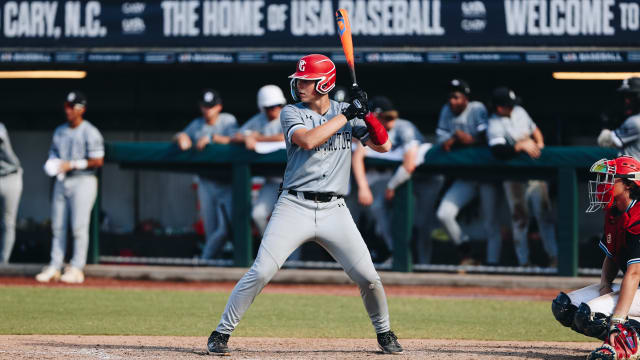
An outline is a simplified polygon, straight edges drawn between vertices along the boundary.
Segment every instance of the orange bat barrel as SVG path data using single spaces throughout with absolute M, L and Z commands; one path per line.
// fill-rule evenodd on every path
M 354 53 L 352 38 L 351 28 L 349 20 L 347 11 L 344 9 L 339 9 L 336 13 L 336 19 L 338 27 L 338 32 L 346 59 L 350 72 L 351 77 L 354 85 L 356 84 L 355 70 Z

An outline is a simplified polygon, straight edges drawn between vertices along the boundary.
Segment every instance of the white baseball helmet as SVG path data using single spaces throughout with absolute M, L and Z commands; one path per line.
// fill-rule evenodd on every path
M 258 90 L 257 97 L 257 105 L 260 110 L 264 112 L 264 108 L 270 107 L 278 105 L 285 105 L 287 102 L 285 98 L 283 93 L 279 87 L 275 85 L 265 85 Z

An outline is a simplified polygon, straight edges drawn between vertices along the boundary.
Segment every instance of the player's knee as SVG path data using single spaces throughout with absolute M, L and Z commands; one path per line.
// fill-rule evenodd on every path
M 457 209 L 451 204 L 447 202 L 443 202 L 438 208 L 436 214 L 437 218 L 442 222 L 445 222 L 455 218 L 457 214 Z
M 570 302 L 571 300 L 568 295 L 561 291 L 556 298 L 552 302 L 551 308 L 554 316 L 558 322 L 567 327 L 571 327 L 574 321 L 575 314 L 578 308 Z
M 260 287 L 264 287 L 270 281 L 272 276 L 269 270 L 263 266 L 257 266 L 254 264 L 247 274 L 252 283 L 254 283 Z
M 255 222 L 259 220 L 264 219 L 268 216 L 267 212 L 266 207 L 258 205 L 256 205 L 252 210 L 252 211 L 251 215 Z
M 597 312 L 593 313 L 590 308 L 586 303 L 582 303 L 578 308 L 575 314 L 572 326 L 573 329 L 585 335 L 603 340 L 606 338 L 608 331 L 608 318 L 605 314 Z

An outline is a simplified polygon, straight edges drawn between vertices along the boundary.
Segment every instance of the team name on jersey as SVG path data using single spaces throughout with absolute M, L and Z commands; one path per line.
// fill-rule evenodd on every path
M 315 151 L 333 151 L 344 150 L 349 149 L 347 150 L 351 151 L 352 143 L 352 135 L 350 131 L 341 131 L 343 132 L 338 132 L 332 136 L 323 144 L 315 148 Z

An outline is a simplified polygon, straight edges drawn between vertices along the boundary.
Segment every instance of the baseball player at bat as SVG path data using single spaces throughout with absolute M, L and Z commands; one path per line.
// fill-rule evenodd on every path
M 552 218 L 552 207 L 548 192 L 548 185 L 543 181 L 504 181 L 503 186 L 512 217 L 512 228 L 516 254 L 520 266 L 529 266 L 529 251 L 527 237 L 529 222 L 529 213 L 531 209 L 537 221 L 544 248 L 549 257 L 549 266 L 557 267 L 557 246 L 555 234 L 555 224 Z M 490 117 L 487 133 L 488 143 L 493 154 L 499 158 L 506 159 L 520 152 L 524 153 L 533 158 L 539 158 L 544 144 L 542 133 L 523 107 L 517 105 L 517 98 L 513 90 L 504 87 L 500 87 L 495 89 L 492 95 L 492 113 Z M 496 246 L 498 253 L 495 258 L 499 258 L 499 252 L 500 246 Z
M 15 228 L 18 211 L 23 185 L 22 177 L 23 171 L 19 160 L 12 148 L 8 132 L 4 124 L 0 123 L 0 209 L 2 216 L 0 216 L 0 264 L 7 264 L 9 260 L 15 241 Z
M 494 183 L 465 180 L 455 180 L 442 199 L 437 211 L 437 217 L 444 226 L 458 249 L 461 265 L 470 265 L 476 262 L 471 256 L 470 237 L 464 233 L 456 220 L 459 211 L 471 201 L 475 196 L 479 194 L 487 241 L 487 248 L 486 263 L 495 266 L 499 261 L 501 239 L 500 228 L 495 215 L 496 189 Z M 471 89 L 466 81 L 459 79 L 454 79 L 449 83 L 448 92 L 448 103 L 444 105 L 441 111 L 436 132 L 438 142 L 446 152 L 455 147 L 464 147 L 485 144 L 488 116 L 486 108 L 481 102 L 469 100 Z
M 640 323 L 640 299 L 638 287 L 640 280 L 640 204 L 640 162 L 631 156 L 622 156 L 611 160 L 603 159 L 596 162 L 591 166 L 590 171 L 595 180 L 589 181 L 588 189 L 590 202 L 587 213 L 604 210 L 604 233 L 598 245 L 605 255 L 603 263 L 600 283 L 567 293 L 562 292 L 553 300 L 551 308 L 554 317 L 563 325 L 579 333 L 606 341 L 603 345 L 588 356 L 589 360 L 635 359 L 638 355 L 637 333 Z M 620 270 L 624 275 L 621 284 L 612 284 Z
M 225 354 L 229 352 L 227 344 L 230 335 L 263 287 L 269 282 L 291 253 L 305 242 L 314 241 L 326 249 L 342 266 L 351 279 L 359 286 L 363 301 L 377 335 L 379 345 L 385 353 L 401 353 L 402 349 L 391 329 L 385 292 L 380 279 L 374 267 L 368 250 L 351 216 L 343 198 L 347 190 L 351 164 L 351 148 L 353 136 L 376 151 L 385 152 L 391 148 L 387 133 L 382 125 L 373 119 L 363 120 L 368 112 L 366 94 L 359 88 L 352 88 L 352 102 L 340 103 L 330 100 L 328 94 L 336 83 L 336 71 L 334 63 L 324 55 L 312 54 L 302 57 L 297 63 L 295 73 L 291 75 L 291 95 L 298 103 L 283 107 L 280 118 L 286 141 L 287 161 L 282 190 L 266 229 L 256 258 L 251 268 L 239 281 L 233 290 L 217 327 L 208 338 L 208 352 L 216 354 Z
M 47 282 L 58 279 L 68 283 L 82 283 L 84 279 L 83 269 L 86 263 L 89 241 L 90 216 L 97 196 L 98 185 L 96 169 L 102 167 L 105 152 L 103 137 L 96 127 L 83 118 L 87 104 L 86 97 L 78 91 L 72 91 L 67 96 L 64 106 L 67 123 L 56 128 L 49 153 L 49 158 L 45 164 L 45 171 L 50 176 L 55 176 L 56 180 L 53 189 L 51 223 L 53 236 L 50 263 L 35 277 L 38 282 Z M 60 277 L 60 271 L 63 265 L 66 247 L 68 224 L 70 224 L 74 245 L 70 265 Z
M 222 181 L 205 174 L 199 174 L 197 178 L 198 188 L 198 199 L 204 226 L 206 239 L 201 258 L 207 260 L 220 253 L 229 230 L 229 218 L 232 211 L 231 185 L 227 182 Z M 193 146 L 199 151 L 203 150 L 210 143 L 228 144 L 237 130 L 236 118 L 231 114 L 222 111 L 222 99 L 217 91 L 211 89 L 207 89 L 202 92 L 199 103 L 202 116 L 195 119 L 181 132 L 175 135 L 174 140 L 182 151 L 190 150 Z
M 640 159 L 640 77 L 631 77 L 623 81 L 621 86 L 617 90 L 622 96 L 624 109 L 624 114 L 627 118 L 620 127 L 612 131 L 608 129 L 603 129 L 600 134 L 597 140 L 599 146 L 608 147 L 615 147 L 621 149 L 623 154 L 630 155 Z

